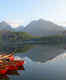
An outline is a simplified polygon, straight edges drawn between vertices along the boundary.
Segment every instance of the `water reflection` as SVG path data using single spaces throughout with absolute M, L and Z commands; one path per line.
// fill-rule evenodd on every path
M 38 79 L 39 80 L 66 80 L 65 73 L 66 75 L 66 57 L 65 59 L 64 54 L 63 54 L 59 56 L 54 59 L 50 60 L 52 61 L 47 61 L 46 63 L 42 63 L 40 64 L 36 62 L 33 64 L 33 69 L 32 67 L 33 73 L 34 77 L 35 76 L 32 80 L 34 79 L 34 80 Z M 65 52 L 65 54 L 66 54 L 66 53 Z
M 66 80 L 66 74 L 65 76 L 66 72 L 66 53 L 62 52 L 64 53 L 56 57 L 51 60 L 49 60 L 44 63 L 40 62 L 41 63 L 34 61 L 33 61 L 28 57 L 24 57 L 24 59 L 26 62 L 25 66 L 24 64 L 25 70 L 23 72 L 19 72 L 20 74 L 19 78 L 18 76 L 16 77 L 15 76 L 11 77 L 11 79 L 16 80 L 17 77 L 18 80 L 24 79 L 22 80 Z
M 25 45 L 20 49 L 19 47 L 16 51 L 15 57 L 18 56 L 20 58 L 24 58 L 24 59 L 26 63 L 24 64 L 24 68 L 20 69 L 19 70 L 19 71 L 12 72 L 8 73 L 8 76 L 6 75 L 4 76 L 4 80 L 5 80 L 5 76 L 7 76 L 8 78 L 7 80 L 11 79 L 12 80 L 66 80 L 66 75 L 65 77 L 66 71 L 66 53 L 64 53 L 64 50 L 63 45 Z
M 26 52 L 16 53 L 19 57 L 20 56 L 25 57 L 26 56 L 32 59 L 32 61 L 45 62 L 48 60 L 50 60 L 59 55 L 63 53 L 64 51 L 63 45 L 31 45 L 29 46 L 34 46 Z

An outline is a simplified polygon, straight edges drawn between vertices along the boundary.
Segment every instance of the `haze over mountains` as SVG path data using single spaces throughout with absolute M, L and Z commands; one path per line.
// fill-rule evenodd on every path
M 0 30 L 6 30 L 20 32 L 27 32 L 35 36 L 46 36 L 50 35 L 61 34 L 64 30 L 65 29 L 61 26 L 57 26 L 59 25 L 53 23 L 49 21 L 46 21 L 42 19 L 38 20 L 35 20 L 29 23 L 26 27 L 22 26 L 20 26 L 17 28 L 13 28 L 7 23 L 3 21 L 0 23 Z

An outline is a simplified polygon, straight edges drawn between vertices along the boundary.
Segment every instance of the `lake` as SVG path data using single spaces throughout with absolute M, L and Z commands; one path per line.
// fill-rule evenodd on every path
M 23 58 L 25 61 L 24 68 L 25 69 L 17 72 L 19 74 L 17 75 L 10 75 L 8 76 L 8 80 L 66 80 L 66 52 L 63 47 L 63 45 L 29 45 L 29 47 L 32 46 L 32 47 L 27 49 L 27 47 L 24 52 L 24 49 L 23 50 L 23 52 L 17 53 L 16 52 L 15 57 L 19 58 Z M 26 46 L 22 48 L 26 48 L 25 47 L 27 46 L 28 48 L 28 45 L 24 45 Z

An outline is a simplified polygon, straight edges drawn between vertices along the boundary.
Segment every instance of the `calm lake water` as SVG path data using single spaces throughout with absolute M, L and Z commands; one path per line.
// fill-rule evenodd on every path
M 33 47 L 24 52 L 20 53 L 16 53 L 15 56 L 16 57 L 20 58 L 24 58 L 25 62 L 24 66 L 24 70 L 20 71 L 18 71 L 18 74 L 20 75 L 12 75 L 8 76 L 9 78 L 9 80 L 66 80 L 66 51 L 64 50 L 62 45 L 33 45 Z M 30 46 L 32 46 L 31 44 Z

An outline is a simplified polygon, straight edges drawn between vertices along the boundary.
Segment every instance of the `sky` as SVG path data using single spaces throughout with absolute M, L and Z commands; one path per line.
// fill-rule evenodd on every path
M 31 21 L 40 19 L 41 18 L 45 20 L 48 20 L 60 25 L 66 26 L 66 0 L 0 0 L 0 22 L 4 20 L 5 21 L 10 24 L 14 27 L 18 27 L 20 25 L 24 25 L 25 26 L 31 22 Z

